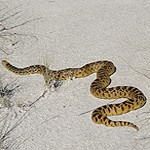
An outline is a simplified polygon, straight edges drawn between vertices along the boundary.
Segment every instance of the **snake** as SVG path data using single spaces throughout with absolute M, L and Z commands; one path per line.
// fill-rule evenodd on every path
M 14 73 L 20 75 L 40 74 L 44 76 L 45 82 L 48 82 L 48 80 L 53 81 L 60 81 L 68 79 L 77 78 L 83 78 L 88 76 L 94 73 L 96 73 L 96 79 L 92 82 L 90 86 L 90 90 L 91 94 L 97 98 L 102 99 L 106 99 L 110 100 L 113 99 L 126 98 L 126 100 L 120 103 L 103 105 L 97 108 L 92 112 L 91 119 L 94 123 L 99 124 L 106 125 L 104 126 L 111 127 L 126 126 L 131 127 L 137 130 L 138 132 L 139 128 L 136 124 L 126 121 L 114 121 L 110 119 L 109 120 L 109 116 L 116 116 L 128 113 L 129 112 L 136 110 L 143 107 L 146 103 L 147 99 L 143 93 L 143 92 L 138 89 L 138 88 L 130 86 L 123 86 L 107 87 L 110 85 L 111 81 L 110 76 L 116 72 L 116 68 L 112 62 L 107 60 L 102 61 L 98 61 L 90 63 L 78 68 L 68 68 L 60 70 L 51 70 L 46 67 L 47 66 L 41 65 L 33 65 L 23 68 L 18 68 L 14 66 L 7 61 L 6 60 L 2 60 L 2 64 L 5 68 Z

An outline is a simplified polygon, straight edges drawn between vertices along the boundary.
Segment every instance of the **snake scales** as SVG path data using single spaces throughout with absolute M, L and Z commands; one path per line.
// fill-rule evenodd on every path
M 12 65 L 8 62 L 6 60 L 2 60 L 2 65 L 10 71 L 16 74 L 22 75 L 37 74 L 42 74 L 44 77 L 46 82 L 49 80 L 60 80 L 65 80 L 69 78 L 83 78 L 90 75 L 91 74 L 95 73 L 97 74 L 96 78 L 92 83 L 90 87 L 91 94 L 98 98 L 103 99 L 110 99 L 127 98 L 127 100 L 123 102 L 116 104 L 111 104 L 102 106 L 95 109 L 92 113 L 92 119 L 94 123 L 98 124 L 102 124 L 108 126 L 116 127 L 117 126 L 127 126 L 135 128 L 137 130 L 139 130 L 138 126 L 130 122 L 124 121 L 114 121 L 110 120 L 107 116 L 121 115 L 140 108 L 144 106 L 146 102 L 146 98 L 142 92 L 137 88 L 129 86 L 119 86 L 115 87 L 107 88 L 111 81 L 110 77 L 116 70 L 116 68 L 112 62 L 108 61 L 99 61 L 90 63 L 83 66 L 79 68 L 69 68 L 61 70 L 50 70 L 46 67 L 42 65 L 35 65 L 23 68 L 18 68 Z

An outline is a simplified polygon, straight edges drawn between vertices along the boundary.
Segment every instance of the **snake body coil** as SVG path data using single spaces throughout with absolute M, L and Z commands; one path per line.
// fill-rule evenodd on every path
M 42 74 L 44 77 L 46 82 L 49 80 L 66 80 L 66 79 L 75 77 L 76 78 L 83 78 L 90 75 L 90 74 L 97 73 L 96 79 L 93 81 L 90 87 L 91 94 L 96 97 L 102 99 L 110 99 L 127 98 L 127 100 L 123 102 L 116 104 L 112 104 L 106 105 L 99 107 L 93 111 L 92 116 L 92 120 L 97 124 L 102 124 L 108 126 L 116 127 L 117 126 L 127 126 L 135 128 L 136 130 L 140 129 L 134 124 L 130 122 L 124 121 L 114 121 L 110 120 L 107 116 L 121 115 L 140 108 L 144 106 L 146 102 L 146 98 L 142 92 L 138 89 L 134 87 L 128 86 L 119 86 L 115 87 L 107 88 L 111 81 L 110 76 L 115 72 L 116 68 L 112 62 L 108 61 L 99 61 L 87 64 L 82 67 L 78 68 L 69 68 L 61 70 L 50 70 L 46 67 L 41 65 L 35 65 L 24 68 L 18 68 L 12 65 L 8 62 L 5 60 L 2 61 L 3 66 L 13 73 L 21 75 L 38 74 Z

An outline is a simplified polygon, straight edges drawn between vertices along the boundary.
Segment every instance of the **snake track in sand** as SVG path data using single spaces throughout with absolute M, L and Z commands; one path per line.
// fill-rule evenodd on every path
M 94 62 L 87 64 L 82 67 L 78 68 L 69 68 L 61 70 L 50 70 L 46 67 L 42 65 L 35 65 L 24 68 L 18 68 L 12 65 L 8 62 L 6 60 L 2 60 L 2 65 L 10 71 L 16 74 L 22 75 L 37 74 L 42 74 L 46 82 L 49 80 L 57 80 L 55 81 L 65 80 L 69 78 L 83 78 L 92 74 L 95 73 L 97 74 L 96 78 L 92 83 L 90 87 L 91 94 L 96 97 L 102 99 L 112 99 L 127 98 L 127 100 L 123 102 L 116 104 L 111 104 L 102 106 L 95 109 L 92 113 L 92 119 L 94 123 L 98 124 L 102 124 L 108 126 L 116 127 L 117 126 L 127 126 L 135 128 L 137 130 L 139 130 L 138 126 L 130 122 L 124 121 L 114 121 L 110 120 L 107 116 L 114 116 L 124 114 L 135 110 L 140 108 L 144 106 L 146 102 L 146 98 L 142 92 L 137 88 L 129 86 L 119 86 L 115 87 L 107 88 L 111 81 L 110 77 L 116 70 L 116 68 L 112 62 L 108 61 L 100 61 Z

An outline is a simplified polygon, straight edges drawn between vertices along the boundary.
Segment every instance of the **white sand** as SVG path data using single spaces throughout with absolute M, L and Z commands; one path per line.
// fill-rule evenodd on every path
M 149 119 L 150 113 L 149 109 L 150 105 L 149 101 L 150 95 L 149 96 L 150 80 L 145 75 L 150 76 L 150 1 L 146 0 L 128 0 L 124 1 L 118 0 L 111 0 L 107 1 L 103 0 L 56 0 L 52 1 L 48 0 L 7 0 L 6 4 L 9 10 L 14 7 L 18 6 L 13 12 L 21 11 L 20 18 L 12 18 L 13 22 L 5 21 L 4 26 L 9 27 L 30 20 L 41 17 L 41 19 L 34 21 L 9 31 L 29 35 L 18 37 L 19 43 L 12 47 L 8 40 L 8 51 L 14 50 L 12 54 L 8 55 L 0 51 L 0 60 L 5 59 L 9 61 L 13 64 L 19 67 L 23 67 L 35 64 L 42 64 L 46 61 L 48 62 L 50 69 L 61 69 L 69 67 L 79 67 L 87 63 L 99 60 L 109 60 L 113 62 L 117 68 L 117 72 L 112 77 L 112 84 L 109 86 L 124 85 L 129 85 L 140 88 L 145 94 L 148 100 L 146 105 L 142 108 L 124 115 L 110 118 L 117 120 L 127 120 L 135 123 L 141 128 L 137 133 L 133 128 L 121 127 L 112 128 L 94 124 L 91 120 L 91 112 L 81 115 L 80 114 L 113 101 L 100 100 L 92 96 L 89 91 L 89 87 L 96 75 L 92 75 L 83 79 L 76 79 L 72 81 L 66 81 L 58 91 L 50 93 L 46 93 L 44 98 L 41 98 L 29 112 L 28 117 L 24 119 L 11 135 L 15 138 L 22 135 L 16 140 L 16 146 L 22 138 L 27 140 L 18 146 L 18 150 L 110 150 L 146 150 L 150 149 L 150 121 Z M 22 85 L 20 91 L 16 93 L 14 101 L 32 102 L 42 95 L 45 89 L 44 85 L 44 81 L 42 77 L 38 75 L 26 76 L 18 76 L 8 71 L 0 65 L 1 74 L 5 74 L 4 78 L 8 81 L 12 81 L 13 79 L 17 79 L 17 83 Z M 21 110 L 18 117 L 25 112 Z

